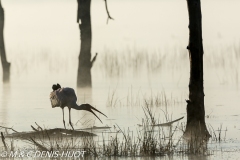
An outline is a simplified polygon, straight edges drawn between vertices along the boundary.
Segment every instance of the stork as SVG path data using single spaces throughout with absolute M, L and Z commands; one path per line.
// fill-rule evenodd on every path
M 58 107 L 62 108 L 63 118 L 63 122 L 65 129 L 66 129 L 64 117 L 64 107 L 68 107 L 69 111 L 69 123 L 71 126 L 74 131 L 74 129 L 71 120 L 71 110 L 72 108 L 78 110 L 85 110 L 90 112 L 93 114 L 102 122 L 100 119 L 92 110 L 94 110 L 102 114 L 106 117 L 108 117 L 107 116 L 89 104 L 85 104 L 77 105 L 77 97 L 75 93 L 74 89 L 66 87 L 67 88 L 60 88 L 62 87 L 58 84 L 52 86 L 53 91 L 50 94 L 50 99 L 52 107 L 53 108 Z

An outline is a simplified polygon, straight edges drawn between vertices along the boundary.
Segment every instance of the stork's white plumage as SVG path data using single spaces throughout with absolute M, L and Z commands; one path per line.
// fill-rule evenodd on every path
M 63 114 L 63 120 L 64 126 L 66 129 L 65 125 L 64 114 L 64 107 L 68 107 L 69 111 L 69 123 L 73 129 L 74 129 L 71 122 L 71 108 L 78 110 L 84 110 L 88 111 L 92 113 L 102 122 L 100 119 L 92 110 L 94 110 L 102 114 L 107 117 L 107 116 L 95 108 L 93 107 L 89 104 L 85 104 L 77 105 L 77 97 L 75 93 L 74 89 L 70 88 L 58 88 L 57 90 L 53 90 L 50 94 L 50 98 L 51 104 L 53 108 L 58 107 L 62 108 Z

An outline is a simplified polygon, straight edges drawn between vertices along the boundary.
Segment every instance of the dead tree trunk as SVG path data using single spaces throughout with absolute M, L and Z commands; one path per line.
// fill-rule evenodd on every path
M 4 9 L 2 8 L 1 1 L 0 2 L 0 50 L 1 60 L 3 72 L 3 82 L 8 82 L 10 78 L 10 64 L 7 60 L 5 50 L 4 37 L 3 33 L 4 27 Z
M 187 0 L 188 9 L 189 17 L 189 43 L 187 48 L 189 52 L 190 66 L 190 71 L 189 94 L 189 100 L 187 100 L 187 123 L 185 133 L 185 135 L 192 137 L 191 135 L 203 137 L 203 136 L 208 137 L 210 136 L 205 123 L 204 95 L 203 76 L 203 54 L 202 31 L 202 26 L 201 5 L 200 0 Z
M 78 4 L 78 10 L 77 21 L 79 24 L 81 45 L 79 59 L 78 71 L 77 80 L 77 86 L 82 88 L 83 87 L 90 87 L 92 86 L 91 71 L 92 65 L 96 58 L 96 56 L 94 57 L 92 61 L 91 60 L 91 44 L 92 38 L 91 19 L 90 8 L 91 4 L 91 0 L 77 0 Z

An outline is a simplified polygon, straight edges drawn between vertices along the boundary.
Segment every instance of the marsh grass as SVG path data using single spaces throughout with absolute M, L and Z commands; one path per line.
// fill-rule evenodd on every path
M 143 125 L 137 129 L 136 134 L 128 128 L 126 131 L 117 126 L 117 131 L 113 133 L 116 135 L 111 134 L 107 136 L 108 133 L 102 133 L 102 141 L 99 143 L 101 144 L 93 143 L 98 146 L 93 148 L 99 148 L 98 156 L 115 157 L 138 157 L 153 156 L 176 155 L 192 155 L 190 154 L 199 155 L 210 155 L 214 153 L 207 148 L 207 141 L 204 139 L 200 139 L 200 137 L 194 136 L 196 138 L 186 141 L 182 136 L 185 129 L 185 124 L 181 122 L 181 125 L 169 126 L 167 131 L 164 127 L 155 127 L 154 125 L 158 124 L 158 121 L 155 116 L 149 104 L 146 101 L 143 110 L 145 116 L 142 123 Z M 217 136 L 211 141 L 213 142 L 215 138 L 219 139 L 223 135 L 217 134 L 215 130 L 211 130 L 212 135 L 213 134 Z M 91 148 L 90 142 L 86 148 Z
M 211 136 L 212 136 L 211 139 L 212 142 L 220 142 L 218 143 L 226 141 L 226 136 L 228 129 L 227 131 L 227 126 L 226 129 L 221 128 L 223 127 L 221 123 L 220 126 L 215 130 L 209 123 L 208 128 L 209 131 Z
M 124 76 L 131 71 L 130 74 L 134 75 L 135 76 L 140 74 L 144 71 L 150 73 L 155 73 L 161 71 L 162 67 L 164 66 L 179 69 L 179 66 L 176 66 L 177 63 L 176 63 L 169 65 L 169 61 L 174 60 L 171 58 L 179 58 L 179 60 L 184 60 L 183 56 L 187 54 L 181 54 L 179 53 L 184 51 L 180 48 L 175 48 L 177 47 L 173 48 L 168 48 L 168 51 L 158 50 L 151 52 L 144 49 L 139 50 L 127 48 L 121 53 L 119 51 L 113 50 L 105 50 L 103 55 L 100 59 L 99 68 L 104 71 L 105 75 L 108 77 L 120 77 Z M 171 53 L 173 54 L 168 54 L 165 52 Z
M 153 110 L 154 107 L 158 106 L 158 109 L 161 109 L 165 118 L 167 123 L 172 120 L 168 110 L 169 103 L 167 96 L 163 94 L 161 98 L 155 97 L 145 99 L 143 103 L 141 103 L 144 117 L 142 119 L 142 125 L 138 127 L 134 130 L 129 128 L 125 129 L 116 124 L 114 130 L 105 131 L 100 134 L 102 135 L 92 136 L 87 135 L 79 137 L 72 134 L 58 134 L 55 136 L 51 136 L 47 130 L 36 124 L 37 127 L 32 126 L 34 131 L 39 131 L 39 136 L 37 137 L 11 138 L 11 140 L 5 142 L 8 150 L 15 150 L 20 149 L 15 145 L 14 145 L 17 139 L 22 141 L 31 146 L 30 148 L 34 150 L 49 151 L 59 151 L 80 150 L 85 151 L 84 157 L 96 157 L 100 158 L 113 157 L 147 157 L 152 156 L 156 157 L 168 155 L 168 156 L 175 155 L 183 156 L 192 154 L 197 155 L 208 155 L 212 154 L 211 150 L 209 151 L 207 147 L 207 142 L 201 139 L 196 138 L 186 142 L 182 136 L 185 129 L 185 123 L 177 123 L 173 125 L 165 126 L 155 126 L 160 123 L 159 116 L 156 116 Z M 221 142 L 226 139 L 226 135 L 227 129 L 223 131 L 222 125 L 217 129 L 215 129 L 211 126 L 209 126 L 209 132 L 212 134 L 211 143 L 217 142 Z M 110 100 L 114 102 L 112 97 Z M 6 150 L 6 147 L 1 149 Z M 130 96 L 129 99 L 133 97 Z
M 102 137 L 102 144 L 101 148 L 100 155 L 109 157 L 112 156 L 122 157 L 155 156 L 162 156 L 166 154 L 170 154 L 173 153 L 174 147 L 172 137 L 173 139 L 174 132 L 169 135 L 160 127 L 154 127 L 154 124 L 156 124 L 156 121 L 152 112 L 147 103 L 143 109 L 145 114 L 145 118 L 143 120 L 143 126 L 138 128 L 137 129 L 136 134 L 128 128 L 126 131 L 122 129 L 117 125 L 117 132 L 115 132 L 115 136 L 113 135 L 105 136 L 109 133 L 104 133 Z
M 110 78 L 124 78 L 149 77 L 157 75 L 162 79 L 164 76 L 173 79 L 174 83 L 177 85 L 182 82 L 182 79 L 186 79 L 189 75 L 184 71 L 189 70 L 189 62 L 188 53 L 186 49 L 181 47 L 174 47 L 172 48 L 168 48 L 164 50 L 160 50 L 150 51 L 142 49 L 140 50 L 127 48 L 122 51 L 108 50 L 103 51 L 103 55 L 99 57 L 99 61 L 95 64 L 98 66 L 96 70 L 97 72 L 101 71 L 105 77 Z M 231 84 L 238 85 L 240 81 L 239 75 L 240 65 L 240 48 L 238 44 L 234 44 L 227 46 L 205 47 L 204 52 L 204 66 L 205 74 L 211 76 L 214 74 L 214 78 L 209 79 L 209 83 L 213 84 L 212 80 L 219 85 L 227 84 Z
M 103 49 L 103 51 L 99 51 L 98 59 L 93 68 L 93 75 L 100 73 L 106 78 L 118 78 L 135 77 L 140 75 L 147 76 L 154 74 L 154 75 L 158 74 L 162 78 L 165 72 L 167 71 L 168 75 L 176 76 L 174 82 L 178 84 L 183 74 L 182 72 L 189 69 L 189 63 L 188 53 L 185 47 L 175 46 L 173 47 L 167 47 L 163 49 L 158 49 L 151 51 L 144 49 L 125 48 L 119 51 L 108 49 Z M 25 74 L 30 74 L 35 73 L 40 70 L 46 75 L 59 73 L 58 76 L 62 78 L 60 73 L 64 71 L 64 73 L 73 78 L 72 72 L 77 66 L 77 62 L 75 53 L 71 56 L 63 54 L 60 55 L 56 52 L 46 49 L 38 51 L 23 51 L 16 55 L 17 59 L 14 58 L 11 60 L 13 65 L 12 70 L 13 77 L 25 77 Z M 240 63 L 240 48 L 238 44 L 235 44 L 227 46 L 205 47 L 204 61 L 205 73 L 215 72 L 216 80 L 221 84 L 229 83 L 238 84 L 240 80 L 239 75 Z
M 186 103 L 185 101 L 176 97 L 171 93 L 170 98 L 169 98 L 164 90 L 155 94 L 151 93 L 150 96 L 144 95 L 142 94 L 141 89 L 136 90 L 138 91 L 132 89 L 132 87 L 128 88 L 128 90 L 125 97 L 118 97 L 118 88 L 116 87 L 115 89 L 111 90 L 109 88 L 108 95 L 106 102 L 106 106 L 109 107 L 139 107 L 143 106 L 147 103 L 149 106 L 154 107 L 164 108 L 164 111 L 163 109 L 159 109 L 163 112 L 168 110 L 168 106 L 179 106 Z M 164 112 L 165 116 L 166 118 L 166 114 Z

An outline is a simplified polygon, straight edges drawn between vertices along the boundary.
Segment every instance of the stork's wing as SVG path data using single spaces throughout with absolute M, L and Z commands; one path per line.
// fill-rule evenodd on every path
M 57 91 L 54 91 L 50 93 L 50 98 L 51 104 L 53 108 L 55 107 L 59 107 L 60 105 L 60 101 L 57 95 Z
M 102 114 L 106 117 L 107 117 L 107 116 L 95 108 L 88 104 L 82 104 L 77 108 L 75 109 L 81 110 L 85 110 L 90 112 L 96 116 L 101 122 L 102 124 L 102 121 L 100 119 L 92 110 L 94 110 Z
M 61 99 L 63 101 L 68 104 L 71 103 L 76 103 L 77 101 L 77 97 L 75 93 L 74 89 L 66 87 L 67 88 L 62 88 L 58 90 L 60 92 L 57 92 L 57 94 L 60 100 Z

